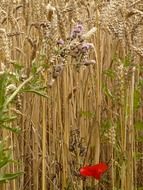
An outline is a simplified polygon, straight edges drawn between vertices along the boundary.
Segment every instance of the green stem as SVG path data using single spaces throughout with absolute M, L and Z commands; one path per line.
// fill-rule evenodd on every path
M 15 97 L 24 86 L 33 79 L 34 75 L 31 76 L 27 79 L 21 84 L 17 87 L 17 88 L 13 93 L 7 100 L 4 104 L 4 108 L 6 108 L 8 105 Z M 41 67 L 37 70 L 36 74 L 38 74 L 42 69 L 42 67 Z

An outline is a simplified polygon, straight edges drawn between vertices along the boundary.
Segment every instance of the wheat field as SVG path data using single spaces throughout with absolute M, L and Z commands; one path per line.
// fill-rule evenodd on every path
M 143 190 L 143 71 L 143 0 L 28 0 L 0 0 L 0 128 L 0 190 Z M 82 166 L 100 163 L 99 162 L 108 163 L 109 169 L 100 181 L 89 177 L 85 178 L 80 175 L 79 171 Z

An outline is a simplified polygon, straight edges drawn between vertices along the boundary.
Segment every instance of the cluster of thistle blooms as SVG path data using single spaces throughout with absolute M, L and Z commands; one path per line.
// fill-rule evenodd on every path
M 84 31 L 83 26 L 81 22 L 76 23 L 78 24 L 72 29 L 70 36 L 65 40 L 61 39 L 60 38 L 57 42 L 56 52 L 58 52 L 56 56 L 55 55 L 56 59 L 58 56 L 58 62 L 60 62 L 62 64 L 54 65 L 53 70 L 53 79 L 52 77 L 53 83 L 57 77 L 62 73 L 63 67 L 64 66 L 66 65 L 66 58 L 70 56 L 71 58 L 75 60 L 74 63 L 77 69 L 78 68 L 82 66 L 86 67 L 90 65 L 92 65 L 96 63 L 95 60 L 89 59 L 89 54 L 92 48 L 93 50 L 94 46 L 92 43 L 88 43 L 87 40 L 95 33 L 96 29 L 94 26 L 91 30 L 84 34 Z M 54 60 L 52 60 L 52 63 L 54 63 Z

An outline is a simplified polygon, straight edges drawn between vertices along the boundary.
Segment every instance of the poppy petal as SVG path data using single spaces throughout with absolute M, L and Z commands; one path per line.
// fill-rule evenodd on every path
M 87 166 L 80 169 L 80 174 L 83 176 L 91 176 L 97 179 L 98 181 L 100 179 L 103 174 L 107 171 L 108 167 L 105 163 L 99 163 L 99 164 L 91 166 Z

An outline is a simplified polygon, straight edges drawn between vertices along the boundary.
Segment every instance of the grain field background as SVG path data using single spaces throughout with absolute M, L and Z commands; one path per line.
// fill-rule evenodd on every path
M 123 190 L 143 190 L 143 75 L 143 0 L 25 0 L 0 0 L 0 126 L 0 190 Z M 79 169 L 85 165 L 96 164 L 100 162 L 109 163 L 109 169 L 100 181 L 90 178 L 83 178 L 79 173 Z M 1 155 L 6 151 L 10 152 L 10 158 L 3 162 L 7 157 Z M 23 172 L 20 177 L 17 172 Z

